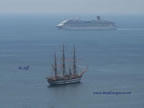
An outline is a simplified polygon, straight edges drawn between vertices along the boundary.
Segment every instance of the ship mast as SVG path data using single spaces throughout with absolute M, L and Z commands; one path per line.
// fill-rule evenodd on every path
M 57 77 L 57 58 L 55 53 L 54 60 L 54 67 L 55 77 Z
M 64 50 L 64 46 L 63 44 L 63 49 L 62 62 L 62 68 L 63 76 L 64 76 L 66 72 L 65 63 L 65 54 Z
M 76 67 L 77 69 L 76 62 L 76 56 L 75 52 L 75 48 L 74 46 L 73 53 L 73 71 L 74 75 L 77 75 L 77 70 Z

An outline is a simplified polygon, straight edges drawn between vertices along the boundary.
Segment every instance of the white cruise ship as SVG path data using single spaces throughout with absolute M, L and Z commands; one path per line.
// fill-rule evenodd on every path
M 69 20 L 65 20 L 63 21 L 59 24 L 56 26 L 60 29 L 74 29 L 76 30 L 79 29 L 77 30 L 82 29 L 88 29 L 92 30 L 90 29 L 99 30 L 113 30 L 117 29 L 117 27 L 114 22 L 109 21 L 101 19 L 100 16 L 99 17 L 98 15 L 96 20 L 86 21 L 84 21 L 79 19 Z

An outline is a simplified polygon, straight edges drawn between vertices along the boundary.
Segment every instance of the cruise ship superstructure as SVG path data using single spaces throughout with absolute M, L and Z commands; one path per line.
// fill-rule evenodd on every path
M 102 30 L 113 30 L 117 29 L 117 27 L 115 23 L 110 21 L 101 19 L 100 16 L 97 16 L 97 19 L 89 21 L 80 20 L 80 19 L 65 20 L 63 21 L 59 24 L 56 26 L 60 29 L 77 29 L 75 30 L 80 29 L 87 29 Z

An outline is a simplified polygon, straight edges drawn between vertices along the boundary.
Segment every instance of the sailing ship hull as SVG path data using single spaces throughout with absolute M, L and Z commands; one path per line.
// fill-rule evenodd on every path
M 58 80 L 56 80 L 50 81 L 48 79 L 48 83 L 51 85 L 63 85 L 76 83 L 80 83 L 81 77 L 77 78 L 69 79 Z

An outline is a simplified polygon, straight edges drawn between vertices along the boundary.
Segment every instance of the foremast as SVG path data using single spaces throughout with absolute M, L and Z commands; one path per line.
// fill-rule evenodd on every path
M 57 78 L 58 73 L 57 64 L 57 59 L 56 54 L 55 52 L 54 59 L 54 64 L 52 64 L 52 68 L 53 68 L 55 74 L 55 78 Z
M 55 55 L 55 76 L 56 78 L 58 73 L 57 70 L 57 61 L 56 52 Z
M 75 48 L 74 46 L 73 51 L 73 74 L 76 75 L 78 74 L 77 71 L 76 59 Z
M 63 51 L 62 58 L 62 71 L 63 77 L 66 73 L 65 60 L 65 53 L 64 46 L 63 44 L 63 48 L 62 51 L 63 49 L 62 53 Z

